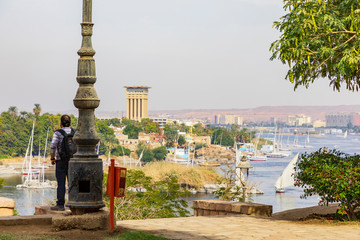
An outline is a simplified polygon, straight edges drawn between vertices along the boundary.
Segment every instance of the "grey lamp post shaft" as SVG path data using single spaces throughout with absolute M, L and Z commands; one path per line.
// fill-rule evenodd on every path
M 81 158 L 84 157 L 97 157 L 95 147 L 99 140 L 99 138 L 96 132 L 95 123 L 95 116 L 94 111 L 99 105 L 100 101 L 98 98 L 94 85 L 96 81 L 95 61 L 92 57 L 96 54 L 92 46 L 91 40 L 93 25 L 92 20 L 92 0 L 83 0 L 83 22 L 81 23 L 82 29 L 82 45 L 77 54 L 81 57 L 78 61 L 78 66 L 77 81 L 79 85 L 74 102 L 75 107 L 79 108 L 79 113 L 78 130 L 73 138 L 78 147 L 78 151 L 75 156 Z
M 82 43 L 81 47 L 78 51 L 79 58 L 78 62 L 77 81 L 79 85 L 74 101 L 74 106 L 79 109 L 79 114 L 77 130 L 74 136 L 74 141 L 77 146 L 77 151 L 73 158 L 70 159 L 68 175 L 69 181 L 69 200 L 66 205 L 70 208 L 73 214 L 81 214 L 98 211 L 101 207 L 105 206 L 102 200 L 102 191 L 103 169 L 102 160 L 98 158 L 96 151 L 96 144 L 100 141 L 96 131 L 95 116 L 95 110 L 99 105 L 100 101 L 98 98 L 94 85 L 96 81 L 95 61 L 93 57 L 95 54 L 91 40 L 93 26 L 92 19 L 92 0 L 83 0 L 83 22 L 81 23 L 82 33 Z

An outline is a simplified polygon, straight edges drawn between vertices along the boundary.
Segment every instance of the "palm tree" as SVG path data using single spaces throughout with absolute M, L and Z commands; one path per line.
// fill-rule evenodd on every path
M 10 106 L 8 110 L 8 111 L 13 117 L 14 118 L 17 116 L 18 112 L 18 110 L 16 106 Z
M 39 116 L 41 112 L 42 109 L 41 108 L 40 104 L 34 104 L 35 106 L 33 109 L 34 114 L 37 116 Z
M 26 118 L 24 117 L 28 114 L 27 113 L 26 111 L 21 111 L 20 114 L 22 118 Z

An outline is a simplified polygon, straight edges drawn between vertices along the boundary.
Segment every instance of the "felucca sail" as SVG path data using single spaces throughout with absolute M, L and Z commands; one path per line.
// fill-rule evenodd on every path
M 294 186 L 294 168 L 298 159 L 299 153 L 297 153 L 289 163 L 283 171 L 279 178 L 277 180 L 275 184 L 276 191 L 278 192 L 282 191 L 281 192 L 285 191 L 283 189 L 287 187 Z

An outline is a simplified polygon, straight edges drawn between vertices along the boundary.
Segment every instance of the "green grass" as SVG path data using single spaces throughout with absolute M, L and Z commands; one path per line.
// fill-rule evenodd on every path
M 170 239 L 166 238 L 149 234 L 142 232 L 127 232 L 120 234 L 110 238 L 106 238 L 106 240 L 168 240 Z

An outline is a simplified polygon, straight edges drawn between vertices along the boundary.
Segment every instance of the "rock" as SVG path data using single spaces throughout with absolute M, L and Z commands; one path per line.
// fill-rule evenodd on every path
M 14 216 L 14 209 L 10 208 L 0 208 L 0 215 L 1 217 L 10 216 Z
M 204 188 L 206 192 L 206 193 L 210 194 L 219 189 L 220 187 L 220 185 L 218 184 L 211 183 L 204 185 Z
M 12 216 L 14 215 L 15 201 L 13 199 L 2 197 L 0 197 L 0 216 Z
M 15 201 L 13 199 L 2 197 L 0 197 L 0 208 L 10 208 L 14 209 L 15 207 Z
M 250 194 L 264 194 L 264 192 L 260 190 L 255 188 L 250 188 L 252 189 L 247 189 L 247 193 Z

